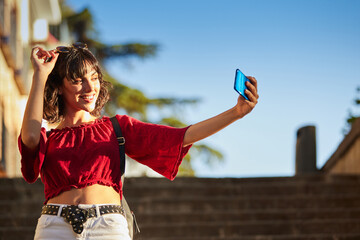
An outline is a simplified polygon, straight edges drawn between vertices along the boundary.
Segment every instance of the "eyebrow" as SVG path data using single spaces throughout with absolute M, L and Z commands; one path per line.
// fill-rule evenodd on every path
M 95 71 L 91 72 L 91 76 L 92 76 L 96 74 L 98 74 L 98 72 L 94 70 Z

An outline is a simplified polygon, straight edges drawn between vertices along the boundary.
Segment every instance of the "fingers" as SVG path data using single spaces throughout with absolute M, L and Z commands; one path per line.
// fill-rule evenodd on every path
M 50 50 L 49 52 L 53 58 L 54 57 L 56 56 L 55 52 L 56 53 L 54 49 L 52 50 Z
M 39 51 L 42 49 L 39 47 L 34 47 L 32 50 L 31 58 L 36 59 L 39 53 Z
M 250 81 L 252 85 L 254 85 L 257 90 L 257 81 L 255 77 L 250 76 L 246 76 Z
M 46 57 L 50 57 L 50 56 L 49 52 L 40 47 L 36 47 L 37 51 L 36 52 L 37 57 L 40 59 L 42 59 Z
M 59 55 L 59 53 L 58 53 L 54 50 L 47 51 L 42 48 L 37 46 L 32 49 L 32 52 L 31 56 L 33 63 L 38 65 L 39 64 L 55 63 L 56 62 Z
M 34 47 L 32 50 L 32 55 L 31 53 L 30 59 L 33 65 L 33 67 L 35 67 L 42 63 L 43 54 L 44 50 L 40 47 Z
M 52 50 L 51 53 L 53 57 L 53 59 L 51 60 L 56 61 L 59 55 L 59 53 L 54 50 Z
M 51 57 L 55 54 L 50 52 L 52 51 L 47 51 L 42 48 L 43 47 L 34 47 L 32 50 L 32 55 L 31 53 L 32 58 L 34 58 L 36 60 L 42 60 L 40 59 L 46 60 L 46 59 Z
M 251 81 L 245 83 L 247 88 L 249 88 L 245 90 L 245 92 L 250 101 L 255 103 L 255 105 L 258 101 L 259 96 L 257 90 L 257 80 L 253 77 L 249 77 L 247 78 Z
M 50 52 L 49 50 L 50 57 L 47 57 L 44 62 L 56 62 L 57 59 L 59 55 L 60 54 L 54 51 L 56 50 L 51 50 Z
M 32 48 L 32 55 L 33 57 L 35 53 L 36 54 L 39 50 L 40 47 L 36 47 Z

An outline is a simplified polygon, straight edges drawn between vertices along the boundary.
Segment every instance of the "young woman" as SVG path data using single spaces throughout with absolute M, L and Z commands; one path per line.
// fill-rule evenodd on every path
M 91 52 L 87 49 L 85 44 L 78 43 L 68 47 L 59 47 L 55 50 L 47 51 L 39 47 L 33 48 L 31 58 L 34 71 L 32 84 L 24 116 L 19 142 L 19 147 L 21 154 L 22 173 L 26 181 L 30 183 L 35 182 L 40 174 L 45 188 L 45 200 L 43 209 L 36 228 L 35 239 L 130 239 L 127 224 L 121 204 L 122 189 L 118 143 L 109 117 L 100 117 L 100 112 L 109 98 L 108 91 L 109 83 L 103 79 L 99 63 Z M 251 82 L 246 84 L 249 90 L 245 91 L 249 101 L 239 96 L 236 106 L 214 117 L 185 128 L 175 128 L 166 126 L 144 123 L 126 115 L 116 115 L 126 141 L 126 154 L 137 161 L 148 166 L 171 180 L 175 178 L 180 164 L 192 144 L 213 134 L 249 113 L 257 103 L 258 96 L 256 78 L 249 77 Z M 58 123 L 57 127 L 48 132 L 41 126 L 43 118 L 52 123 Z

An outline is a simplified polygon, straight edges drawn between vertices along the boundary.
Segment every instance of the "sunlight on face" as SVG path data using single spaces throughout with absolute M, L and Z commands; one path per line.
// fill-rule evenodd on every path
M 84 76 L 74 79 L 68 79 L 64 78 L 60 93 L 62 95 L 65 105 L 65 114 L 75 113 L 79 111 L 85 111 L 91 113 L 95 109 L 96 105 L 96 101 L 98 97 L 100 90 L 100 82 L 98 77 L 98 73 L 88 64 L 86 67 L 86 72 Z

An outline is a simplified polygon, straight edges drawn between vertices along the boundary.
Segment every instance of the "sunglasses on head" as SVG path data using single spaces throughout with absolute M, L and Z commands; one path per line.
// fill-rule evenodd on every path
M 56 50 L 55 51 L 59 53 L 66 53 L 70 52 L 71 48 L 83 49 L 87 49 L 87 44 L 85 43 L 77 42 L 71 45 L 73 46 L 70 47 L 64 46 L 60 46 L 56 47 Z
M 86 43 L 76 42 L 77 43 L 73 43 L 72 46 L 68 47 L 69 46 L 60 46 L 56 47 L 55 52 L 58 53 L 69 53 L 71 49 L 72 48 L 83 49 L 87 49 L 87 45 Z M 47 62 L 51 61 L 52 57 L 45 59 L 45 62 Z

